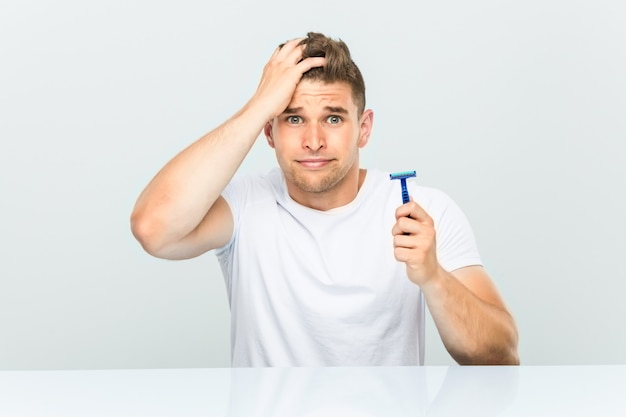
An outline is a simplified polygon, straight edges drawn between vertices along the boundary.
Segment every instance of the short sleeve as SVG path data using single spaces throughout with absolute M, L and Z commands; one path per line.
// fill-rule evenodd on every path
M 441 200 L 439 204 L 437 217 L 435 221 L 437 245 L 437 254 L 439 262 L 445 270 L 452 271 L 463 267 L 475 265 L 482 265 L 481 259 L 473 231 L 469 222 L 466 216 L 457 203 L 446 194 L 440 191 L 438 196 Z

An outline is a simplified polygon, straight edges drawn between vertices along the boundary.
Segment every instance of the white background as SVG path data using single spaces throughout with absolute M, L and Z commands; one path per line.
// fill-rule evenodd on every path
M 622 263 L 626 250 L 626 155 L 626 4 L 619 0 L 443 1 L 317 2 L 269 1 L 117 1 L 97 2 L 32 0 L 0 2 L 0 369 L 53 369 L 229 366 L 229 312 L 223 280 L 213 253 L 188 261 L 162 261 L 145 254 L 129 232 L 129 216 L 136 197 L 160 167 L 177 152 L 237 111 L 254 91 L 264 64 L 279 43 L 313 30 L 346 40 L 366 79 L 368 106 L 375 111 L 374 135 L 362 154 L 362 165 L 396 171 L 416 169 L 420 183 L 445 190 L 462 206 L 474 227 L 484 262 L 518 321 L 523 365 L 626 363 L 625 301 L 626 279 Z M 275 164 L 271 150 L 260 139 L 241 169 L 263 173 Z M 428 321 L 427 365 L 453 364 Z

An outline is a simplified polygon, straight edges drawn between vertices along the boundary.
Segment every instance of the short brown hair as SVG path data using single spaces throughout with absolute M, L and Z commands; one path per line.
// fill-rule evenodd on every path
M 334 40 L 320 33 L 312 32 L 308 32 L 306 38 L 301 41 L 301 44 L 307 44 L 303 53 L 303 59 L 310 57 L 326 57 L 326 66 L 313 68 L 303 74 L 302 79 L 320 81 L 325 83 L 344 82 L 350 85 L 352 92 L 352 97 L 360 114 L 365 110 L 365 84 L 361 72 L 351 57 L 349 49 L 345 43 L 340 39 Z

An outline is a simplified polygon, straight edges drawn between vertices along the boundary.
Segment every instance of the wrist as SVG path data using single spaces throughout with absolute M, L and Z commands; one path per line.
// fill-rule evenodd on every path
M 436 292 L 440 290 L 444 286 L 446 281 L 450 278 L 450 274 L 441 267 L 438 263 L 437 266 L 432 273 L 429 274 L 419 285 L 423 292 Z

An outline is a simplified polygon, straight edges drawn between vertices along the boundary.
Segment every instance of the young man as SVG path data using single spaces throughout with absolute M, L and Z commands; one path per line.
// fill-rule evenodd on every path
M 156 175 L 138 199 L 131 220 L 133 233 L 148 253 L 165 259 L 187 259 L 215 249 L 224 273 L 231 310 L 232 366 L 288 366 L 415 365 L 420 362 L 418 335 L 423 324 L 420 303 L 422 292 L 443 342 L 454 359 L 460 364 L 517 364 L 517 330 L 513 320 L 487 273 L 483 270 L 470 227 L 460 209 L 443 192 L 410 184 L 411 202 L 399 206 L 399 184 L 386 173 L 359 167 L 359 150 L 368 143 L 373 122 L 373 111 L 365 109 L 365 85 L 345 43 L 311 32 L 306 38 L 294 39 L 278 47 L 266 65 L 257 91 L 237 114 L 178 154 Z M 235 176 L 236 171 L 262 130 L 276 154 L 279 167 L 264 176 Z

